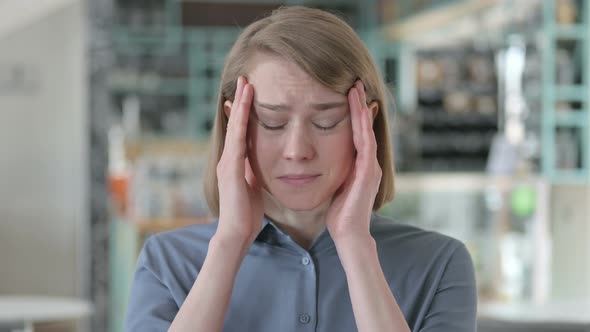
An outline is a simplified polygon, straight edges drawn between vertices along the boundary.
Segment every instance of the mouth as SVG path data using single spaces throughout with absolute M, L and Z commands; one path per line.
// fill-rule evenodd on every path
M 292 175 L 287 175 L 279 177 L 278 179 L 287 184 L 292 185 L 297 185 L 295 186 L 308 184 L 316 180 L 320 175 L 321 174 L 290 174 Z

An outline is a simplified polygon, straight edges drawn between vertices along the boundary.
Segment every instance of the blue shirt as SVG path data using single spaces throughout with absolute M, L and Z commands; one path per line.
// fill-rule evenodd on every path
M 308 250 L 303 249 L 266 217 L 262 230 L 245 257 L 237 275 L 223 330 L 227 332 L 281 332 L 302 331 L 340 332 L 357 331 L 345 274 L 329 232 L 325 229 Z M 407 225 L 397 224 L 377 214 L 372 214 L 370 230 L 377 245 L 379 259 L 386 279 L 412 331 L 431 332 L 476 332 L 476 316 L 477 296 L 474 269 L 469 253 L 461 242 L 446 236 Z M 209 242 L 216 230 L 217 221 L 211 224 L 195 225 L 150 236 L 145 243 L 138 260 L 130 297 L 126 322 L 126 331 L 167 331 L 198 275 L 206 256 Z

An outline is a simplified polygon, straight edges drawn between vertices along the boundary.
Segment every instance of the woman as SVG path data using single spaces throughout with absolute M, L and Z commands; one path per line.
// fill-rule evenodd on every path
M 127 331 L 366 331 L 475 331 L 476 289 L 472 263 L 465 246 L 456 240 L 439 234 L 393 223 L 373 213 L 393 197 L 394 187 L 393 157 L 388 134 L 386 88 L 366 47 L 350 27 L 334 15 L 315 9 L 290 7 L 277 10 L 270 16 L 254 23 L 244 30 L 228 55 L 223 72 L 209 169 L 206 175 L 206 196 L 217 221 L 207 225 L 196 225 L 149 237 L 139 258 L 130 300 L 127 322 Z

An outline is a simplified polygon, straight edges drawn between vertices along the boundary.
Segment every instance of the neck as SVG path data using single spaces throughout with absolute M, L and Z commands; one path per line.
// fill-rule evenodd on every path
M 265 195 L 264 202 L 264 210 L 267 217 L 273 221 L 282 231 L 286 233 L 298 244 L 303 248 L 308 250 L 316 239 L 323 231 L 325 227 L 325 217 L 329 204 L 329 200 L 312 210 L 297 211 L 288 209 L 281 206 L 278 202 L 268 195 Z

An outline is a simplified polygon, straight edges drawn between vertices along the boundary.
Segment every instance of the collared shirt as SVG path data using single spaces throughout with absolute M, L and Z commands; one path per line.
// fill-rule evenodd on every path
M 345 273 L 329 233 L 326 228 L 308 250 L 303 249 L 266 217 L 262 230 L 245 257 L 237 274 L 223 328 L 223 332 L 340 332 L 357 331 Z M 477 293 L 473 266 L 469 253 L 461 242 L 446 236 L 407 225 L 399 224 L 373 213 L 371 220 L 370 231 L 377 244 L 379 260 L 386 280 L 412 331 L 433 332 L 472 332 L 476 330 Z M 191 226 L 150 236 L 146 241 L 138 259 L 127 312 L 126 331 L 140 332 L 167 331 L 197 278 L 206 256 L 209 242 L 217 229 L 217 221 L 210 224 Z

